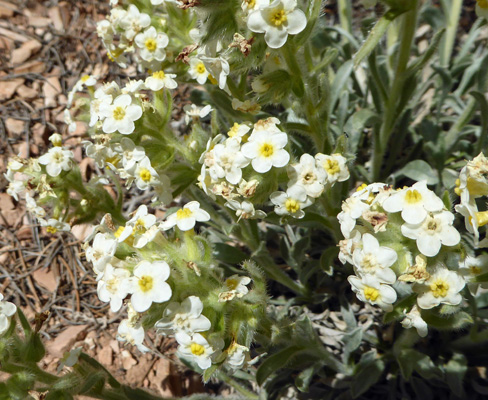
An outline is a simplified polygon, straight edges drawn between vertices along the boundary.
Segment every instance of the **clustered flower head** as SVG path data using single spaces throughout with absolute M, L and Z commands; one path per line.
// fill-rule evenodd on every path
M 301 219 L 305 214 L 303 209 L 313 204 L 316 198 L 320 197 L 325 190 L 334 184 L 349 179 L 345 156 L 334 154 L 329 156 L 319 153 L 314 157 L 308 154 L 303 154 L 298 163 L 290 163 L 290 154 L 286 148 L 288 144 L 288 135 L 277 127 L 281 122 L 276 118 L 272 117 L 256 122 L 252 128 L 246 124 L 234 123 L 227 134 L 227 139 L 220 135 L 208 142 L 206 151 L 199 157 L 202 165 L 199 183 L 203 190 L 210 196 L 220 196 L 227 200 L 226 206 L 236 211 L 237 218 L 262 218 L 267 215 L 262 211 L 255 209 L 252 201 L 258 186 L 275 169 L 287 167 L 288 179 L 286 192 L 276 191 L 270 193 L 269 198 L 274 207 L 274 211 L 281 216 L 286 215 Z M 256 173 L 263 177 L 259 180 L 251 178 Z
M 427 325 L 422 318 L 423 313 L 440 305 L 459 306 L 463 298 L 461 292 L 465 285 L 465 279 L 459 268 L 459 264 L 453 263 L 452 259 L 460 259 L 459 245 L 461 236 L 453 225 L 454 215 L 424 182 L 418 182 L 411 186 L 396 190 L 382 183 L 360 186 L 356 192 L 343 202 L 342 209 L 338 216 L 344 238 L 339 244 L 341 262 L 353 264 L 355 274 L 348 278 L 353 290 L 361 301 L 381 307 L 386 312 L 392 311 L 397 302 L 408 295 L 415 296 L 416 300 L 405 312 L 402 324 L 405 328 L 415 327 L 421 336 L 427 335 Z
M 198 243 L 194 229 L 195 221 L 208 221 L 210 217 L 200 206 L 198 202 L 194 201 L 187 204 L 161 222 L 148 209 L 147 205 L 141 205 L 124 225 L 117 226 L 108 213 L 88 239 L 85 251 L 87 260 L 91 262 L 97 279 L 97 292 L 100 300 L 110 304 L 111 312 L 118 312 L 126 305 L 127 317 L 119 324 L 117 337 L 121 341 L 136 346 L 143 352 L 148 350 L 144 340 L 146 330 L 154 327 L 159 334 L 174 336 L 178 344 L 178 355 L 194 363 L 203 371 L 214 363 L 232 369 L 241 368 L 247 360 L 250 342 L 245 340 L 239 344 L 234 341 L 240 336 L 238 332 L 232 332 L 233 341 L 229 340 L 221 328 L 229 318 L 221 311 L 244 298 L 249 292 L 250 277 L 234 275 L 222 280 L 216 279 L 216 268 L 208 262 L 209 256 L 201 253 Z M 145 315 L 161 315 L 158 321 L 149 326 L 145 321 Z M 211 308 L 220 303 L 229 304 L 218 306 L 218 313 Z M 168 231 L 175 226 L 173 232 Z

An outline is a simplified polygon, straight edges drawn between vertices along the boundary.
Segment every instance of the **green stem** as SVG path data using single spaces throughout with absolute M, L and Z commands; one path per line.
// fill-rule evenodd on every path
M 349 0 L 338 0 L 338 6 L 340 23 L 342 28 L 346 31 L 350 33 L 352 32 L 351 11 L 351 1 Z
M 446 31 L 441 48 L 440 55 L 440 63 L 441 67 L 448 67 L 450 62 L 452 51 L 456 37 L 461 10 L 462 0 L 441 0 L 442 7 L 446 16 Z
M 258 400 L 259 396 L 249 390 L 227 375 L 221 371 L 218 371 L 216 374 L 217 378 L 221 380 L 233 388 L 240 393 L 245 396 L 246 399 Z
M 419 0 L 412 0 L 412 7 L 403 17 L 398 58 L 394 78 L 386 105 L 385 103 L 384 118 L 379 133 L 375 138 L 371 173 L 372 181 L 380 180 L 381 168 L 385 151 L 396 121 L 402 110 L 396 109 L 405 84 L 405 75 L 410 57 L 412 43 L 416 29 L 419 4 Z

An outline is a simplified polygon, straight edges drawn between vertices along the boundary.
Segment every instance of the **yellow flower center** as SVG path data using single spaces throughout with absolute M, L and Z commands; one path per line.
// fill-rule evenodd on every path
M 285 202 L 285 206 L 286 210 L 290 213 L 297 213 L 300 209 L 300 204 L 297 200 L 288 198 Z
M 225 283 L 229 290 L 235 290 L 237 288 L 238 284 L 239 283 L 237 279 L 232 278 L 228 278 Z
M 47 233 L 53 234 L 57 232 L 58 231 L 57 228 L 56 228 L 52 226 L 48 226 L 46 229 Z
M 126 113 L 124 108 L 120 106 L 118 106 L 114 108 L 113 113 L 113 118 L 118 121 L 123 119 L 125 117 Z
M 470 266 L 469 268 L 471 273 L 474 275 L 479 275 L 482 271 L 480 267 L 474 266 Z
M 138 283 L 139 287 L 142 292 L 146 292 L 150 291 L 153 287 L 153 278 L 150 276 L 143 276 L 139 279 Z
M 363 258 L 361 262 L 361 267 L 366 270 L 366 272 L 370 271 L 371 272 L 375 270 L 378 266 L 378 263 L 375 256 L 371 254 L 366 254 Z
M 165 74 L 164 71 L 158 71 L 153 73 L 152 77 L 156 79 L 163 80 L 165 78 Z
M 186 208 L 181 208 L 183 209 L 179 209 L 176 214 L 177 215 L 177 219 L 181 220 L 182 219 L 188 218 L 192 215 L 192 211 L 190 209 Z
M 363 184 L 359 186 L 356 190 L 358 192 L 366 188 L 367 186 L 367 184 L 363 183 Z M 325 169 L 325 166 L 324 167 Z
M 229 130 L 228 135 L 228 136 L 232 138 L 233 137 L 236 135 L 237 135 L 240 124 L 236 123 L 234 123 L 233 127 Z
M 111 61 L 113 61 L 120 56 L 123 52 L 123 50 L 121 49 L 117 49 L 113 51 L 108 53 L 108 56 Z
M 150 171 L 146 168 L 143 168 L 139 173 L 140 178 L 145 182 L 149 182 L 151 179 L 151 175 Z
M 375 288 L 367 286 L 365 286 L 363 290 L 366 300 L 371 301 L 376 301 L 379 296 L 379 290 Z
M 479 7 L 484 9 L 488 9 L 488 0 L 477 0 L 477 3 Z
M 247 2 L 247 7 L 250 9 L 254 9 L 255 5 L 255 0 L 245 0 L 246 4 Z
M 205 350 L 205 348 L 201 345 L 197 343 L 191 343 L 190 349 L 192 353 L 193 354 L 197 356 L 204 354 Z
M 408 190 L 406 193 L 405 197 L 405 201 L 409 204 L 414 204 L 418 203 L 422 201 L 422 197 L 421 193 L 414 189 L 412 190 Z
M 276 26 L 280 26 L 285 22 L 287 21 L 287 17 L 285 11 L 282 9 L 278 9 L 280 10 L 275 10 L 270 16 L 270 22 L 271 24 Z
M 218 82 L 217 81 L 210 73 L 208 76 L 209 81 L 213 84 L 216 85 L 217 85 Z
M 119 226 L 117 230 L 117 231 L 114 232 L 114 236 L 117 238 L 119 238 L 123 231 L 124 231 L 125 227 L 123 226 Z
M 436 220 L 432 218 L 427 222 L 426 229 L 431 233 L 435 233 L 438 229 L 440 227 Z
M 87 80 L 91 77 L 89 75 L 85 75 L 81 77 L 81 81 L 84 82 L 89 81 Z
M 197 73 L 200 74 L 202 74 L 206 72 L 206 69 L 204 64 L 202 63 L 204 62 L 201 62 L 197 64 L 195 68 Z
M 334 175 L 340 172 L 340 167 L 338 161 L 333 159 L 327 159 L 324 163 L 324 168 L 329 175 Z
M 482 212 L 476 212 L 476 219 L 479 227 L 486 225 L 488 222 L 488 211 L 484 211 Z
M 449 284 L 445 281 L 441 279 L 438 279 L 430 285 L 430 288 L 434 297 L 438 298 L 439 297 L 444 297 L 446 296 L 449 289 Z
M 135 233 L 141 234 L 145 232 L 146 230 L 144 222 L 140 217 L 136 222 L 134 229 Z
M 259 155 L 263 157 L 271 157 L 274 153 L 274 146 L 271 144 L 267 143 L 263 143 L 260 147 L 258 151 Z
M 146 39 L 145 43 L 144 43 L 147 50 L 151 52 L 153 52 L 156 50 L 157 46 L 156 40 L 152 38 L 147 38 L 149 39 Z

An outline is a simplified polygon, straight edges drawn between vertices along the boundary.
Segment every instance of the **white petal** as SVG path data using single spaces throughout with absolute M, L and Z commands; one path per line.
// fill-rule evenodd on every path
M 265 32 L 265 28 L 267 24 L 264 20 L 260 10 L 256 10 L 249 14 L 247 22 L 247 25 L 250 30 L 254 32 L 260 33 L 264 33 Z
M 282 47 L 285 43 L 287 39 L 288 35 L 288 32 L 284 29 L 278 29 L 274 27 L 268 27 L 265 34 L 265 40 L 269 47 L 272 48 L 276 49 Z
M 297 34 L 304 30 L 307 24 L 307 20 L 305 15 L 302 11 L 297 9 L 287 15 L 287 23 L 286 28 L 289 34 Z
M 441 247 L 441 243 L 440 239 L 436 236 L 426 234 L 428 235 L 422 235 L 418 237 L 416 242 L 418 248 L 421 253 L 428 257 L 433 257 L 437 255 Z

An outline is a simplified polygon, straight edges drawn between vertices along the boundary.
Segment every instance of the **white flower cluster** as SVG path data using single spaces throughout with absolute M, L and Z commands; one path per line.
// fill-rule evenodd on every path
M 480 235 L 479 228 L 488 223 L 488 211 L 479 211 L 476 200 L 488 196 L 488 161 L 482 152 L 479 155 L 472 160 L 467 162 L 466 166 L 461 170 L 455 191 L 460 197 L 460 204 L 455 206 L 456 211 L 463 215 L 465 219 L 465 224 L 467 231 L 473 235 L 475 247 L 479 248 L 488 247 L 488 238 L 486 236 L 480 241 Z
M 361 301 L 376 305 L 387 311 L 391 311 L 398 296 L 395 288 L 401 288 L 400 293 L 410 292 L 416 293 L 417 303 L 405 317 L 403 325 L 407 327 L 415 326 L 419 333 L 425 336 L 427 329 L 418 309 L 425 310 L 431 309 L 441 304 L 458 305 L 463 301 L 460 292 L 465 287 L 465 281 L 457 266 L 451 266 L 447 261 L 447 255 L 460 241 L 460 234 L 453 226 L 454 215 L 446 209 L 441 199 L 428 189 L 425 182 L 419 182 L 410 187 L 395 190 L 382 183 L 361 186 L 353 195 L 343 202 L 342 211 L 338 216 L 345 239 L 339 243 L 340 251 L 339 258 L 343 264 L 347 262 L 353 265 L 355 274 L 348 278 L 353 290 Z M 433 262 L 429 259 L 433 257 L 437 257 Z
M 346 159 L 340 154 L 325 155 L 321 153 L 316 154 L 314 158 L 311 154 L 304 153 L 300 158 L 299 162 L 288 166 L 288 174 L 289 180 L 286 192 L 277 191 L 270 195 L 271 202 L 275 205 L 275 212 L 279 215 L 289 215 L 295 218 L 302 218 L 305 214 L 303 209 L 313 204 L 316 198 L 320 197 L 325 190 L 333 185 L 337 182 L 341 182 L 349 179 L 349 171 L 346 164 Z
M 161 203 L 168 204 L 172 200 L 170 184 L 170 180 L 165 174 L 159 173 L 152 167 L 150 160 L 142 146 L 136 146 L 132 140 L 126 137 L 121 138 L 120 141 L 112 140 L 110 136 L 105 134 L 94 136 L 94 142 L 88 141 L 84 143 L 87 156 L 93 158 L 97 166 L 100 168 L 108 167 L 115 172 L 122 178 L 126 180 L 126 186 L 129 187 L 134 183 L 138 189 L 142 190 L 153 189 L 155 193 L 154 200 L 158 199 Z
M 17 307 L 13 303 L 3 300 L 4 297 L 3 294 L 0 294 L 0 336 L 4 334 L 8 329 L 10 325 L 10 321 L 12 316 L 16 313 Z
M 55 146 L 49 149 L 48 152 L 36 159 L 32 158 L 25 160 L 19 157 L 15 157 L 9 161 L 7 171 L 4 175 L 9 184 L 6 192 L 18 201 L 20 194 L 25 200 L 27 209 L 38 221 L 41 226 L 46 227 L 47 232 L 52 234 L 61 231 L 70 231 L 70 225 L 60 216 L 53 218 L 47 218 L 47 213 L 43 206 L 53 207 L 59 197 L 48 180 L 59 179 L 72 170 L 73 164 L 73 152 L 62 146 L 61 136 L 58 134 L 52 134 L 49 139 Z
M 166 239 L 161 232 L 177 224 L 180 229 L 185 231 L 193 229 L 196 220 L 207 221 L 211 217 L 201 209 L 196 201 L 187 204 L 160 224 L 154 215 L 149 214 L 146 206 L 140 206 L 131 219 L 123 226 L 116 228 L 110 217 L 106 216 L 94 232 L 92 245 L 86 247 L 86 259 L 92 263 L 97 277 L 97 291 L 100 301 L 110 303 L 111 312 L 117 312 L 122 308 L 123 304 L 127 304 L 128 318 L 121 322 L 118 329 L 118 339 L 136 346 L 142 351 L 148 350 L 143 344 L 145 331 L 142 325 L 142 315 L 156 303 L 164 308 L 161 319 L 154 325 L 159 333 L 174 336 L 179 345 L 178 354 L 182 357 L 192 360 L 203 370 L 209 368 L 217 358 L 219 363 L 225 361 L 230 368 L 239 368 L 244 365 L 249 349 L 234 342 L 224 351 L 224 341 L 220 334 L 212 333 L 212 322 L 205 316 L 202 299 L 194 295 L 187 296 L 180 302 L 174 300 L 174 295 L 180 291 L 179 286 L 189 284 L 185 282 L 179 282 L 180 271 L 175 271 L 164 259 L 155 259 L 155 255 L 166 257 L 163 250 Z M 251 282 L 250 278 L 234 275 L 227 279 L 219 296 L 219 303 L 242 297 L 249 292 L 246 286 Z M 118 258 L 116 252 L 131 253 L 130 257 Z M 148 247 L 151 243 L 155 243 L 152 248 Z M 200 276 L 195 269 L 196 277 Z
M 100 21 L 97 26 L 97 32 L 108 52 L 110 58 L 124 68 L 127 67 L 127 53 L 134 53 L 145 67 L 156 71 L 160 70 L 161 64 L 166 58 L 166 48 L 169 43 L 169 39 L 166 33 L 157 29 L 151 25 L 151 18 L 148 14 L 140 12 L 136 5 L 130 4 L 127 9 L 120 7 L 113 8 L 107 19 Z
M 208 142 L 206 151 L 201 155 L 200 161 L 202 165 L 199 182 L 203 190 L 210 196 L 223 196 L 227 201 L 226 206 L 236 211 L 236 215 L 240 218 L 262 218 L 266 215 L 261 211 L 256 211 L 253 204 L 247 200 L 254 196 L 258 183 L 255 179 L 249 180 L 243 179 L 243 169 L 250 165 L 253 171 L 263 174 L 269 171 L 274 167 L 279 168 L 287 165 L 291 156 L 285 149 L 289 137 L 276 126 L 280 122 L 275 118 L 257 121 L 251 133 L 251 128 L 244 124 L 235 123 L 228 133 L 228 137 L 222 141 L 223 136 L 219 135 Z
M 255 179 L 246 180 L 242 175 L 245 170 L 264 175 L 273 168 L 287 167 L 289 178 L 287 192 L 271 192 L 270 199 L 278 215 L 289 215 L 296 218 L 301 218 L 305 215 L 303 209 L 311 205 L 325 190 L 336 182 L 346 180 L 350 177 L 345 158 L 339 154 L 327 155 L 319 153 L 314 157 L 308 154 L 303 154 L 298 163 L 289 165 L 290 155 L 285 148 L 288 142 L 288 135 L 280 130 L 277 125 L 281 122 L 276 118 L 272 117 L 255 123 L 252 131 L 248 125 L 235 123 L 228 133 L 228 137 L 223 140 L 223 136 L 219 135 L 208 142 L 207 149 L 200 158 L 202 165 L 199 182 L 204 191 L 211 196 L 223 196 L 227 201 L 226 206 L 234 210 L 239 218 L 262 218 L 267 215 L 261 211 L 256 211 L 252 202 L 247 200 L 237 200 L 238 198 L 253 199 L 259 181 Z

